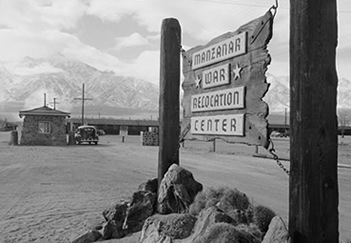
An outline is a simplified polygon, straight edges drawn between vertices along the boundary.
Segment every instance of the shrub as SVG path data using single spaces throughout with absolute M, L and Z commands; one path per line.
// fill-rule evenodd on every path
M 212 206 L 217 206 L 230 216 L 237 215 L 238 211 L 245 211 L 250 205 L 248 197 L 243 193 L 234 188 L 233 189 L 226 187 L 222 187 L 217 189 L 210 188 L 205 191 L 198 193 L 194 200 L 193 204 L 190 206 L 189 213 L 193 215 L 198 215 L 201 210 L 208 208 Z
M 261 231 L 261 232 L 266 233 L 268 230 L 269 225 L 273 217 L 277 216 L 276 215 L 270 208 L 260 205 L 253 207 L 253 212 L 252 219 L 254 224 L 256 224 Z
M 229 224 L 225 223 L 216 223 L 208 229 L 206 231 L 200 238 L 193 242 L 196 243 L 210 242 L 213 243 L 234 243 L 239 242 L 239 236 L 240 232 L 233 226 Z

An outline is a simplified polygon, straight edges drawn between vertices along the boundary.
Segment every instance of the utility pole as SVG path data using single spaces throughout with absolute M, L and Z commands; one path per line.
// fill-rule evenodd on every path
M 290 126 L 291 130 L 290 149 L 289 218 L 289 233 L 291 237 L 291 243 L 324 243 L 339 242 L 338 222 L 338 206 L 339 202 L 337 168 L 337 150 L 338 146 L 337 133 L 338 128 L 336 107 L 337 95 L 336 51 L 337 41 L 337 13 L 336 0 L 290 0 Z
M 83 126 L 84 124 L 84 104 L 86 100 L 92 100 L 92 98 L 85 98 L 85 85 L 83 82 L 82 87 L 82 98 L 74 98 L 74 100 L 82 100 L 82 120 L 81 122 Z
M 285 127 L 287 124 L 287 108 L 285 108 L 285 114 L 284 119 L 285 117 L 284 122 Z
M 53 98 L 53 102 L 49 102 L 54 105 L 54 110 L 56 110 L 56 104 L 58 104 L 60 103 L 55 100 L 58 98 Z

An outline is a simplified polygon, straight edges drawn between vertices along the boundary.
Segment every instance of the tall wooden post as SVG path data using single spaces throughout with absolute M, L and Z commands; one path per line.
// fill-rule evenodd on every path
M 167 19 L 164 19 L 162 23 L 161 35 L 160 74 L 160 87 L 159 110 L 159 146 L 158 169 L 158 179 L 159 185 L 169 167 L 174 163 L 179 164 L 179 154 L 178 152 L 180 128 L 179 117 L 179 99 L 180 77 L 180 57 L 181 29 L 178 20 L 171 18 Z
M 336 0 L 301 0 L 297 1 L 291 0 L 290 31 L 290 122 L 291 129 L 290 150 L 290 160 L 289 231 L 293 243 L 325 243 L 338 242 L 338 189 L 337 166 L 337 117 L 336 113 L 337 89 L 336 57 L 337 35 L 337 17 Z

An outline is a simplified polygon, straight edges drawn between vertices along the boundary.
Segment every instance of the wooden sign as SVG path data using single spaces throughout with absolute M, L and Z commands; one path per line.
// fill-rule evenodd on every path
M 182 131 L 189 129 L 189 133 L 181 132 L 186 139 L 208 141 L 219 138 L 231 143 L 243 143 L 251 145 L 260 145 L 267 148 L 269 144 L 268 125 L 267 119 L 268 113 L 268 106 L 262 99 L 269 87 L 265 74 L 267 67 L 271 60 L 267 50 L 267 45 L 272 36 L 273 16 L 269 10 L 266 14 L 242 26 L 236 31 L 227 33 L 215 38 L 205 45 L 192 48 L 184 53 L 183 69 L 184 81 L 182 85 L 184 92 L 182 103 L 184 110 L 182 126 Z

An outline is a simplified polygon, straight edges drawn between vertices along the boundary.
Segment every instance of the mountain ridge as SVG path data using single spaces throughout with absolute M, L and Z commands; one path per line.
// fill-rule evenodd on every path
M 73 98 L 82 98 L 82 84 L 85 83 L 85 98 L 92 99 L 86 101 L 86 106 L 108 107 L 138 109 L 157 111 L 159 99 L 159 89 L 157 85 L 141 79 L 133 77 L 118 76 L 111 71 L 101 71 L 85 63 L 75 60 L 66 58 L 62 55 L 55 55 L 48 58 L 35 59 L 30 57 L 26 57 L 20 62 L 13 66 L 12 70 L 8 70 L 5 66 L 0 64 L 0 102 L 24 102 L 24 109 L 36 107 L 43 103 L 43 94 L 46 93 L 48 97 L 48 105 L 53 98 L 58 99 L 60 109 L 70 111 L 74 107 L 78 107 L 82 104 Z M 270 112 L 281 113 L 289 108 L 289 77 L 285 76 L 281 76 L 277 77 L 267 72 L 267 82 L 270 83 L 270 87 L 263 100 L 267 102 L 269 107 Z M 338 108 L 351 108 L 351 81 L 345 78 L 340 78 L 338 88 Z
M 64 107 L 69 107 L 74 106 L 74 98 L 78 98 L 82 97 L 82 84 L 85 83 L 85 97 L 93 99 L 89 101 L 90 105 L 113 106 L 122 108 L 145 109 L 154 110 L 158 110 L 158 87 L 150 82 L 136 78 L 115 75 L 113 72 L 101 71 L 82 62 L 63 58 L 35 59 L 27 57 L 17 65 L 20 74 L 11 74 L 3 65 L 0 69 L 0 84 L 2 88 L 0 92 L 2 96 L 0 101 L 25 101 L 25 109 L 42 98 L 44 92 L 52 98 L 57 98 Z M 40 70 L 46 66 L 50 71 L 45 73 Z

